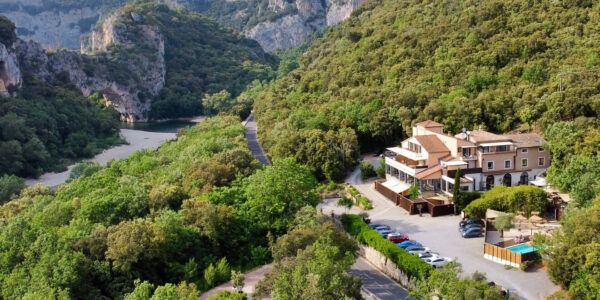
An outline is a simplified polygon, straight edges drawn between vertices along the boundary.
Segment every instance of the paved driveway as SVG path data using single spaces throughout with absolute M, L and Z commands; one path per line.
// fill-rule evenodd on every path
M 523 299 L 543 299 L 558 289 L 549 279 L 546 272 L 540 270 L 528 272 L 523 272 L 517 269 L 507 270 L 501 265 L 490 261 L 483 258 L 483 238 L 464 239 L 459 235 L 458 228 L 459 216 L 446 216 L 433 218 L 426 214 L 421 217 L 417 215 L 410 216 L 407 212 L 390 201 L 374 190 L 372 181 L 365 183 L 361 182 L 358 169 L 346 180 L 353 185 L 373 202 L 374 209 L 368 212 L 373 222 L 386 224 L 408 234 L 411 239 L 417 240 L 428 247 L 444 256 L 455 258 L 461 264 L 467 276 L 476 271 L 485 273 L 489 280 L 509 289 L 512 294 L 516 292 Z M 338 213 L 346 212 L 343 208 L 335 207 L 334 203 L 324 203 L 324 211 L 329 212 L 332 208 Z M 356 212 L 356 208 L 351 211 Z
M 258 140 L 257 131 L 257 124 L 252 113 L 245 122 L 244 126 L 246 127 L 246 137 L 248 145 L 253 155 L 258 161 L 264 165 L 270 165 L 270 162 Z

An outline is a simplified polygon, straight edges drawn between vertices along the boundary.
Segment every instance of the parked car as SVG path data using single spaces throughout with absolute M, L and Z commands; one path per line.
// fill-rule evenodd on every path
M 434 257 L 424 259 L 423 261 L 435 268 L 439 268 L 444 266 L 449 263 L 453 259 L 442 257 L 436 256 L 432 256 Z
M 459 230 L 460 232 L 464 232 L 470 229 L 474 229 L 476 228 L 483 231 L 483 227 L 481 225 L 477 224 L 470 224 L 472 225 L 467 225 Z
M 378 229 L 380 230 L 376 230 L 383 238 L 387 238 L 387 237 L 391 232 L 392 234 L 392 231 L 388 229 Z
M 435 252 L 430 251 L 426 251 L 424 252 L 418 253 L 417 256 L 423 260 L 424 259 L 430 258 L 434 256 L 439 256 L 439 254 Z
M 371 229 L 376 229 L 377 227 L 386 226 L 386 225 L 376 223 L 373 223 L 368 225 Z
M 462 228 L 468 225 L 473 224 L 478 224 L 482 226 L 482 228 L 485 224 L 485 222 L 483 220 L 479 219 L 464 219 L 459 222 L 459 228 Z
M 400 243 L 409 239 L 408 235 L 398 232 L 391 232 L 387 237 L 387 239 L 395 243 Z
M 404 248 L 404 250 L 406 250 L 408 252 L 416 250 L 428 250 L 430 249 L 423 246 L 420 244 L 416 245 L 414 245 Z
M 409 253 L 414 255 L 418 255 L 422 253 L 426 253 L 430 251 L 430 249 L 426 247 L 420 247 L 418 248 L 414 248 L 408 251 Z
M 484 231 L 480 228 L 469 228 L 461 233 L 462 237 L 465 238 L 479 237 L 482 236 L 483 232 Z
M 392 231 L 391 230 L 391 228 L 389 226 L 385 225 L 383 225 L 379 224 L 379 225 L 375 227 L 371 227 L 375 230 L 384 230 L 384 229 Z
M 466 224 L 458 229 L 460 230 L 458 231 L 463 231 L 468 228 L 477 227 L 481 228 L 485 227 L 478 223 L 468 223 L 470 224 Z
M 410 246 L 416 246 L 414 245 L 422 246 L 421 244 L 413 240 L 409 240 L 399 243 L 397 243 L 397 246 L 403 249 L 404 249 Z

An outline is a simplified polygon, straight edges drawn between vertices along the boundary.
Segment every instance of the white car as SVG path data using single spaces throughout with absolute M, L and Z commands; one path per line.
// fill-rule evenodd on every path
M 441 268 L 453 260 L 451 259 L 446 257 L 432 256 L 433 257 L 423 259 L 423 261 L 435 268 Z

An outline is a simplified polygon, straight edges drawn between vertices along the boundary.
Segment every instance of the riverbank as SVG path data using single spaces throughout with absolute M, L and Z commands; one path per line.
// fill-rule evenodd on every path
M 176 137 L 176 133 L 170 132 L 153 132 L 129 129 L 120 129 L 120 135 L 128 143 L 105 150 L 88 161 L 96 162 L 103 166 L 113 159 L 125 159 L 135 152 L 144 149 L 157 149 L 163 142 L 177 138 Z M 31 178 L 26 180 L 26 185 L 29 186 L 40 183 L 52 187 L 62 184 L 68 179 L 71 171 L 75 165 L 70 165 L 66 171 L 58 173 L 51 172 L 43 174 L 43 175 L 36 179 Z

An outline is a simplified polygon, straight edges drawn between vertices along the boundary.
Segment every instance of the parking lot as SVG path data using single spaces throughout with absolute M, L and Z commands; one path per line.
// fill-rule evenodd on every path
M 558 289 L 549 279 L 546 272 L 539 270 L 524 272 L 517 269 L 506 270 L 502 265 L 490 261 L 483 258 L 483 237 L 467 239 L 461 237 L 458 230 L 458 223 L 462 219 L 458 216 L 446 216 L 433 218 L 426 214 L 421 217 L 417 215 L 410 215 L 404 210 L 391 202 L 374 190 L 372 181 L 364 183 L 360 182 L 359 172 L 355 171 L 347 180 L 373 202 L 374 209 L 368 211 L 371 222 L 384 224 L 409 235 L 410 239 L 415 240 L 442 256 L 454 258 L 462 265 L 465 275 L 469 275 L 476 271 L 485 273 L 489 280 L 494 282 L 509 290 L 512 295 L 517 294 L 520 299 L 543 299 Z M 329 212 L 333 209 L 337 214 L 348 211 L 336 205 L 335 201 L 330 201 L 322 205 L 325 212 Z M 350 212 L 359 213 L 359 209 L 353 208 Z

